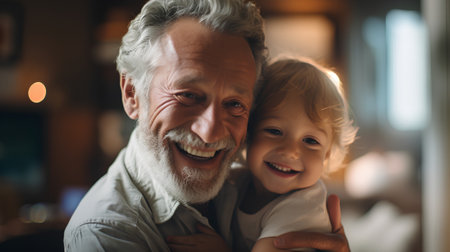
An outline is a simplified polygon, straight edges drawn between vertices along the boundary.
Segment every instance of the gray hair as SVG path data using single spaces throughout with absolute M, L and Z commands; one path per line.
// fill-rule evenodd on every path
M 264 44 L 263 21 L 258 9 L 251 3 L 245 3 L 244 0 L 150 0 L 143 7 L 141 11 L 129 25 L 128 32 L 124 35 L 116 62 L 119 73 L 124 74 L 133 80 L 137 94 L 148 94 L 149 83 L 151 82 L 153 70 L 157 67 L 157 63 L 161 55 L 160 44 L 161 38 L 168 26 L 175 21 L 182 17 L 192 17 L 196 18 L 203 24 L 215 31 L 227 33 L 243 37 L 248 43 L 252 51 L 257 67 L 257 77 L 259 77 L 260 72 L 266 58 L 266 49 Z

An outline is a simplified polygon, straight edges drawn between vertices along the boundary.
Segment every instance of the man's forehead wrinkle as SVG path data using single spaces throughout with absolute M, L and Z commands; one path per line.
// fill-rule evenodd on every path
M 207 53 L 211 55 L 220 54 L 217 48 L 224 44 L 224 39 L 236 46 L 237 45 L 243 43 L 243 42 L 247 44 L 249 52 L 251 55 L 251 50 L 246 41 L 241 37 L 212 30 L 203 24 L 199 23 L 195 18 L 182 18 L 171 25 L 166 33 L 167 40 L 170 41 L 171 52 L 176 53 L 180 55 L 186 53 L 192 54 L 189 57 L 193 57 Z M 227 59 L 228 61 L 232 61 L 236 64 L 248 65 L 248 62 L 235 62 L 234 59 Z M 250 60 L 254 60 L 252 56 Z
M 225 83 L 234 93 L 252 100 L 254 80 L 251 87 L 249 87 L 249 74 L 248 70 L 254 63 L 250 48 L 246 51 L 243 43 L 248 43 L 242 38 L 224 33 L 216 32 L 192 18 L 184 18 L 173 23 L 167 30 L 162 41 L 162 46 L 164 58 L 162 59 L 171 65 L 176 67 L 177 71 L 169 74 L 168 79 L 171 84 L 182 88 L 187 88 L 191 85 L 214 85 L 220 83 Z M 238 51 L 249 55 L 248 60 L 244 59 L 237 60 L 231 53 L 224 53 L 224 50 Z
M 191 85 L 215 85 L 209 81 L 203 76 L 199 74 L 187 74 L 175 80 L 174 79 L 174 84 L 182 88 L 184 87 L 188 87 Z M 231 87 L 233 91 L 242 95 L 247 96 L 250 98 L 252 97 L 252 90 L 247 89 L 245 85 L 245 84 L 237 82 L 233 83 L 231 82 L 227 82 L 228 86 Z
M 168 29 L 166 33 L 166 39 L 170 44 L 171 49 L 173 53 L 181 53 L 178 51 L 183 49 L 190 48 L 187 50 L 198 47 L 199 49 L 204 47 L 211 38 L 210 36 L 213 32 L 203 25 L 199 23 L 196 19 L 190 18 L 182 18 L 171 25 Z
M 175 79 L 173 82 L 175 86 L 179 87 L 180 88 L 188 88 L 193 86 L 194 85 L 199 85 L 203 83 L 206 83 L 206 80 L 201 76 L 197 74 L 187 74 Z
M 187 84 L 191 84 L 195 83 L 200 84 L 212 84 L 207 82 L 207 78 L 202 71 L 197 68 L 202 66 L 195 64 L 196 68 L 191 68 L 189 63 L 190 61 L 201 62 L 207 65 L 214 65 L 217 61 L 203 57 L 196 57 L 202 55 L 202 51 L 192 52 L 188 54 L 183 54 L 182 57 L 177 53 L 176 48 L 170 36 L 168 36 L 166 45 L 164 51 L 166 55 L 171 54 L 170 56 L 175 56 L 171 59 L 175 60 L 178 66 L 185 66 L 188 68 L 185 68 L 175 76 L 170 75 L 169 77 L 174 81 L 173 83 L 178 85 Z M 246 83 L 242 83 L 238 80 L 234 80 L 234 82 L 227 83 L 238 93 L 242 94 L 251 98 L 253 94 L 253 90 L 246 88 Z M 246 72 L 241 68 L 237 68 L 233 71 L 240 72 Z M 232 62 L 239 66 L 239 62 Z M 222 69 L 218 68 L 219 72 Z
M 238 85 L 241 83 L 238 83 L 232 86 L 235 91 L 236 92 L 246 97 L 251 100 L 253 100 L 253 90 L 245 87 L 247 86 L 243 84 L 242 85 Z
M 190 69 L 185 72 L 185 73 L 178 76 L 171 76 L 174 78 L 173 81 L 174 84 L 180 87 L 189 87 L 189 85 L 216 85 L 215 80 L 211 80 L 201 71 L 197 71 Z M 225 82 L 234 92 L 244 96 L 250 99 L 254 98 L 253 97 L 253 89 L 248 88 L 248 85 L 244 82 L 240 80 L 223 80 L 218 81 L 220 82 Z

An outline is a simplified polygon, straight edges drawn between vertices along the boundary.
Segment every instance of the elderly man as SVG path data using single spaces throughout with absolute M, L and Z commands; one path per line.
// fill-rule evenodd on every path
M 170 251 L 165 237 L 193 234 L 197 232 L 197 223 L 212 227 L 231 220 L 231 216 L 216 216 L 210 200 L 217 195 L 225 180 L 231 163 L 245 138 L 247 121 L 256 88 L 255 84 L 264 60 L 264 35 L 262 29 L 262 20 L 255 6 L 239 0 L 151 0 L 143 8 L 140 14 L 131 22 L 128 32 L 123 39 L 117 63 L 121 78 L 122 99 L 125 111 L 129 117 L 138 121 L 137 127 L 132 134 L 128 145 L 119 155 L 106 174 L 91 189 L 79 205 L 65 231 L 64 243 L 66 251 Z M 338 251 L 349 250 L 343 233 L 325 234 L 292 233 L 279 238 L 278 246 L 307 246 Z M 332 219 L 340 228 L 339 213 L 337 217 Z M 230 233 L 221 235 L 231 237 Z

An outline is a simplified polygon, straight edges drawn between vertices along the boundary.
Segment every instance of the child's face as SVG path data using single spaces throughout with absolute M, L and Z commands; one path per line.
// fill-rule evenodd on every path
M 268 190 L 274 193 L 282 194 L 296 189 L 305 188 L 310 186 L 317 182 L 321 175 L 324 167 L 324 162 L 327 157 L 331 142 L 331 126 L 326 126 L 322 129 L 312 122 L 305 112 L 303 104 L 298 98 L 289 98 L 284 100 L 282 104 L 275 109 L 271 108 L 265 110 L 261 119 L 256 125 L 252 140 L 247 151 L 247 155 L 248 165 L 257 180 Z

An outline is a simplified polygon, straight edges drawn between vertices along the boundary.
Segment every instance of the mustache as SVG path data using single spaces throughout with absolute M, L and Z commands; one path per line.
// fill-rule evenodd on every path
M 213 143 L 206 143 L 199 137 L 187 129 L 182 127 L 176 128 L 169 131 L 164 138 L 166 140 L 170 140 L 176 142 L 180 142 L 188 144 L 194 147 L 204 148 L 221 149 L 229 150 L 234 149 L 237 145 L 231 136 L 225 138 Z

